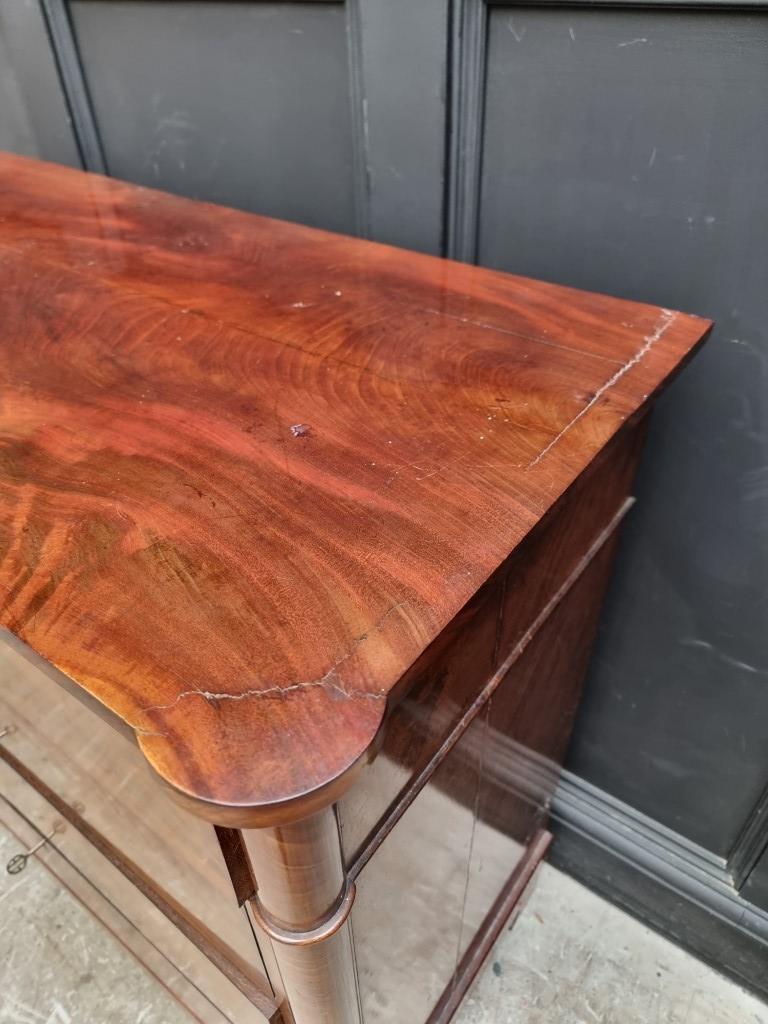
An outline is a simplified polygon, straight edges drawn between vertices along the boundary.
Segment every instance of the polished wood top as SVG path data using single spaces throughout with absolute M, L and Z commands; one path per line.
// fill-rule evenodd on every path
M 707 333 L 709 322 L 672 311 L 507 275 L 184 199 L 58 166 L 2 154 L 0 165 L 0 625 L 133 728 L 145 756 L 160 776 L 216 821 L 241 820 L 236 808 L 251 808 L 258 822 L 301 813 L 336 796 L 374 743 L 392 689 L 406 670 L 626 421 L 637 413 Z

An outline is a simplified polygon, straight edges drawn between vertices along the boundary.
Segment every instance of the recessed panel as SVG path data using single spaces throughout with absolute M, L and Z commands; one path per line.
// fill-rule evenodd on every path
M 755 215 L 764 225 L 768 207 L 762 186 L 767 148 L 764 133 L 756 130 L 768 81 L 765 51 L 768 40 L 768 17 L 680 11 L 507 7 L 490 7 L 480 227 L 479 262 L 515 272 L 648 301 L 663 299 L 676 279 L 695 287 L 697 274 L 707 273 L 724 233 L 738 221 L 744 245 L 756 229 Z M 720 294 L 747 268 L 729 260 L 721 266 Z M 694 308 L 703 315 L 700 298 L 693 290 L 688 297 L 678 292 L 675 308 Z
M 145 185 L 308 224 L 351 232 L 355 228 L 353 213 L 351 107 L 345 6 L 340 3 L 140 2 L 136 0 L 76 0 L 70 5 L 75 33 L 110 174 Z
M 717 321 L 711 341 L 658 406 L 638 484 L 638 506 L 628 525 L 576 735 L 571 768 L 581 777 L 717 854 L 726 857 L 765 785 L 765 602 L 768 556 L 765 540 L 766 298 L 765 275 L 768 222 L 766 100 L 768 93 L 768 16 L 764 11 L 577 8 L 493 7 L 490 11 L 479 247 L 481 263 L 544 279 L 697 312 Z

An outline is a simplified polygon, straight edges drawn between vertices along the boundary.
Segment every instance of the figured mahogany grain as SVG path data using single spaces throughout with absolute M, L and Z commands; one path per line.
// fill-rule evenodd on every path
M 338 796 L 372 748 L 396 683 L 623 424 L 638 413 L 707 334 L 710 323 L 692 316 L 480 269 L 192 201 L 25 158 L 0 155 L 0 624 L 133 728 L 148 762 L 172 788 L 219 824 L 259 824 L 302 815 Z

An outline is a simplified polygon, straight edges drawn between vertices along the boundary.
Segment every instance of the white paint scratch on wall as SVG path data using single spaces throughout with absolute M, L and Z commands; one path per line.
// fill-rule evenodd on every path
M 514 19 L 510 17 L 508 20 L 508 29 L 518 43 L 520 43 L 525 35 L 526 31 L 526 27 L 516 28 L 514 23 Z
M 752 674 L 763 675 L 768 674 L 764 669 L 741 660 L 727 654 L 711 643 L 702 639 L 693 637 L 685 637 L 680 639 L 681 645 L 688 647 L 700 648 L 708 651 L 724 663 Z

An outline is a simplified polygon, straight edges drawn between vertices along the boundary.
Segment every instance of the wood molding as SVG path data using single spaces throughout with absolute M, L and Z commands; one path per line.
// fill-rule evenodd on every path
M 348 0 L 345 4 L 352 138 L 353 189 L 355 234 L 366 239 L 370 236 L 370 200 L 371 196 L 370 165 L 368 149 L 368 118 L 362 55 L 362 33 L 359 0 Z
M 636 871 L 649 876 L 683 899 L 702 908 L 762 943 L 768 945 L 768 914 L 742 898 L 734 886 L 726 861 L 653 820 L 575 775 L 566 771 L 560 781 L 551 806 L 552 819 L 559 825 L 555 849 L 570 842 L 569 833 L 575 833 L 623 862 Z
M 70 114 L 73 131 L 84 169 L 103 174 L 108 172 L 100 137 L 74 33 L 66 0 L 41 0 L 41 6 L 60 78 L 62 90 Z
M 446 257 L 474 263 L 477 257 L 478 221 L 480 198 L 487 26 L 487 10 L 485 0 L 454 0 L 451 16 L 450 47 L 450 101 L 449 105 L 446 232 Z
M 735 887 L 741 889 L 755 865 L 768 846 L 768 786 L 767 786 L 749 815 L 727 859 L 727 867 Z
M 191 1015 L 198 1024 L 234 1024 L 239 1020 L 253 1020 L 266 1024 L 266 1018 L 223 976 L 207 957 L 166 919 L 107 858 L 100 854 L 78 830 L 64 827 L 35 854 L 35 860 L 103 926 L 109 934 L 145 968 Z M 22 847 L 32 847 L 51 831 L 55 809 L 35 790 L 9 767 L 0 762 L 0 823 Z M 293 1024 L 274 1015 L 272 1024 Z

